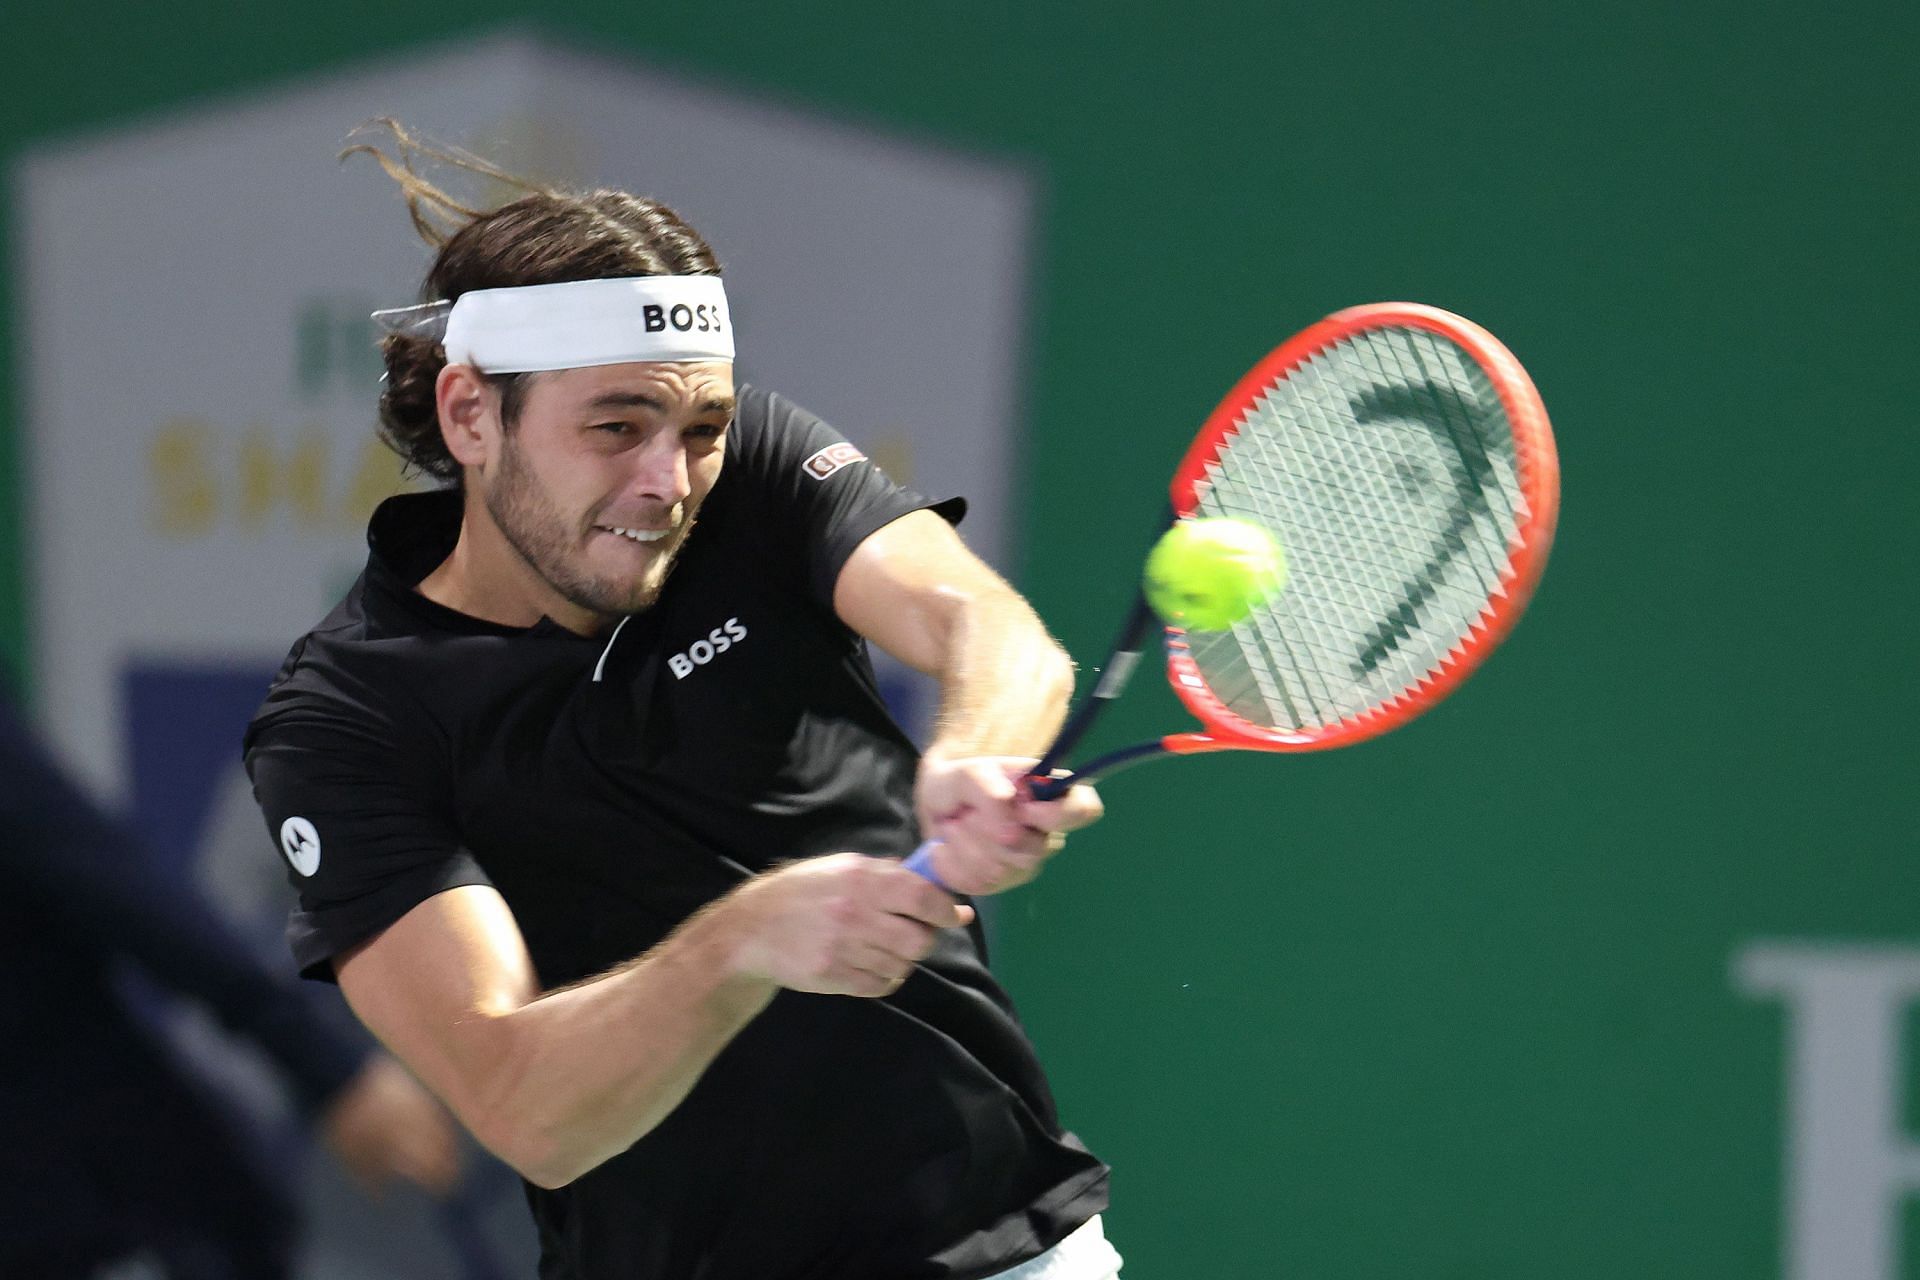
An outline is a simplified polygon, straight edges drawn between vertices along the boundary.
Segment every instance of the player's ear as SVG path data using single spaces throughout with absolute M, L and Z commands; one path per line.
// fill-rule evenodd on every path
M 498 430 L 497 418 L 492 412 L 497 399 L 483 376 L 471 366 L 450 364 L 442 369 L 436 380 L 436 408 L 442 435 L 449 454 L 462 466 L 481 466 L 487 462 L 493 436 Z

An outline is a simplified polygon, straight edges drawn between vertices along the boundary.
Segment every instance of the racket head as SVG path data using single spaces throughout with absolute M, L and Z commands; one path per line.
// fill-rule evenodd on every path
M 1482 327 L 1441 309 L 1410 303 L 1381 303 L 1342 310 L 1302 332 L 1258 362 L 1211 414 L 1176 471 L 1170 493 L 1176 517 L 1229 515 L 1267 528 L 1286 553 L 1289 571 L 1286 587 L 1226 632 L 1166 631 L 1168 676 L 1176 693 L 1207 730 L 1164 738 L 1165 748 L 1179 753 L 1226 748 L 1303 752 L 1352 744 L 1400 726 L 1443 700 L 1503 641 L 1526 607 L 1546 565 L 1558 516 L 1560 470 L 1545 406 L 1518 359 Z

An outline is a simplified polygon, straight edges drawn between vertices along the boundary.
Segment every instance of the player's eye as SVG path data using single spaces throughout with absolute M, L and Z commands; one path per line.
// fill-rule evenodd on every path
M 593 431 L 615 435 L 628 435 L 635 429 L 631 423 L 618 421 L 593 424 L 589 429 Z

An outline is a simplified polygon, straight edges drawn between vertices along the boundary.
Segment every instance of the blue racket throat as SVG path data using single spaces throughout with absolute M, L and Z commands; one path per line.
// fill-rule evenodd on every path
M 1028 780 L 1031 796 L 1042 801 L 1057 798 L 1076 780 L 1092 780 L 1086 767 L 1063 777 L 1055 777 L 1062 759 L 1076 746 L 1105 707 L 1123 692 L 1139 664 L 1149 630 L 1157 632 L 1157 617 L 1143 594 L 1137 594 L 1097 684 L 1078 704 Z

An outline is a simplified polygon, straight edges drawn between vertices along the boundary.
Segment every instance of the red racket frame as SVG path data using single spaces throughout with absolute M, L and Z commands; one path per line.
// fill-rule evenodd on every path
M 1333 725 L 1306 731 L 1283 731 L 1256 725 L 1237 716 L 1212 695 L 1193 660 L 1182 629 L 1166 627 L 1168 678 L 1176 693 L 1207 731 L 1170 734 L 1159 741 L 1163 750 L 1177 755 L 1228 749 L 1297 752 L 1336 748 L 1380 735 L 1422 714 L 1450 694 L 1504 639 L 1523 612 L 1545 568 L 1558 518 L 1559 465 L 1545 406 L 1524 368 L 1499 340 L 1480 326 L 1442 309 L 1413 303 L 1376 303 L 1343 310 L 1306 329 L 1265 357 L 1236 384 L 1207 420 L 1175 472 L 1170 492 L 1176 517 L 1194 515 L 1208 467 L 1246 412 L 1274 383 L 1317 354 L 1355 335 L 1382 328 L 1416 328 L 1432 331 L 1466 350 L 1487 374 L 1513 427 L 1518 478 L 1528 513 L 1509 544 L 1510 570 L 1503 597 L 1490 601 L 1461 643 L 1448 653 L 1433 676 L 1381 706 Z
M 1169 680 L 1178 696 L 1207 730 L 1176 733 L 1106 753 L 1071 770 L 1057 767 L 1084 735 L 1102 708 L 1125 688 L 1147 636 L 1159 623 L 1143 595 L 1137 596 L 1098 685 L 1083 696 L 1026 785 L 1031 796 L 1044 800 L 1060 796 L 1077 780 L 1092 780 L 1151 759 L 1232 749 L 1301 753 L 1348 745 L 1382 734 L 1420 715 L 1450 694 L 1511 631 L 1541 578 L 1552 542 L 1559 508 L 1559 467 L 1546 410 L 1528 375 L 1512 354 L 1485 329 L 1445 310 L 1413 303 L 1378 303 L 1343 310 L 1306 329 L 1265 357 L 1234 386 L 1206 421 L 1175 473 L 1171 488 L 1172 517 L 1194 516 L 1208 465 L 1215 459 L 1226 436 L 1267 388 L 1310 358 L 1344 339 L 1378 328 L 1428 329 L 1466 350 L 1488 375 L 1514 429 L 1516 466 L 1528 513 L 1510 542 L 1503 596 L 1489 603 L 1432 677 L 1377 708 L 1328 727 L 1299 733 L 1269 729 L 1237 717 L 1211 693 L 1190 655 L 1183 629 L 1163 626 Z M 939 885 L 930 857 L 939 840 L 929 838 L 904 863 Z

